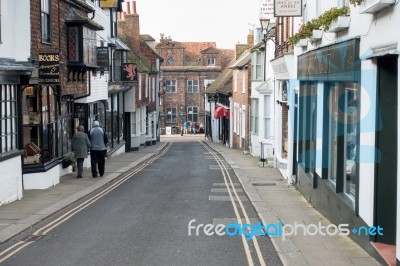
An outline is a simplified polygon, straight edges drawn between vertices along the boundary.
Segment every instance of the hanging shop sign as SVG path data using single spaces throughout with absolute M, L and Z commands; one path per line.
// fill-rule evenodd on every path
M 100 7 L 103 8 L 114 8 L 118 6 L 118 0 L 100 0 Z
M 60 58 L 59 53 L 39 53 L 38 58 L 38 63 L 39 67 L 38 72 L 38 82 L 39 84 L 48 85 L 60 84 L 60 66 L 59 68 Z
M 273 20 L 274 16 L 274 0 L 260 0 L 260 14 L 259 12 L 260 19 L 268 19 Z
M 99 66 L 99 71 L 108 71 L 109 65 L 109 52 L 108 47 L 98 47 L 96 48 L 97 54 L 97 66 Z
M 298 17 L 302 16 L 302 0 L 274 0 L 274 16 L 277 17 Z
M 317 49 L 301 55 L 298 58 L 298 80 L 320 80 L 322 81 L 327 80 L 357 81 L 360 70 L 359 47 L 359 39 L 352 39 Z
M 126 63 L 122 64 L 122 81 L 127 82 L 133 82 L 137 81 L 137 65 L 132 63 Z

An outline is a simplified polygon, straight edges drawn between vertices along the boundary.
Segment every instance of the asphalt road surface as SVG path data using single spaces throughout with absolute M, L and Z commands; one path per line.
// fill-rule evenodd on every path
M 23 247 L 11 257 L 4 261 L 1 265 L 208 265 L 282 265 L 268 237 L 260 236 L 246 239 L 246 234 L 237 235 L 237 224 L 249 223 L 255 225 L 259 221 L 251 203 L 246 196 L 233 172 L 222 158 L 201 142 L 193 140 L 184 142 L 174 142 L 165 149 L 165 154 L 150 161 L 146 167 L 139 167 L 134 175 L 102 196 L 85 204 L 85 209 L 76 204 L 74 215 L 68 215 L 67 209 L 57 216 L 65 217 L 61 220 L 47 220 L 32 231 L 29 244 Z M 224 231 L 226 225 L 230 225 L 230 236 Z

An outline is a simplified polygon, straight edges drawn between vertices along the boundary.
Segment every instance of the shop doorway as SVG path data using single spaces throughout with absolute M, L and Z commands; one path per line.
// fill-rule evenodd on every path
M 398 79 L 398 56 L 385 56 L 377 59 L 378 73 L 377 104 L 378 102 L 377 115 L 376 140 L 376 146 L 380 153 L 377 157 L 377 162 L 375 166 L 375 210 L 374 225 L 379 226 L 383 228 L 383 235 L 377 235 L 373 241 L 391 245 L 395 245 L 396 240 L 397 180 L 397 117 L 398 107 L 397 94 L 398 87 L 397 83 Z

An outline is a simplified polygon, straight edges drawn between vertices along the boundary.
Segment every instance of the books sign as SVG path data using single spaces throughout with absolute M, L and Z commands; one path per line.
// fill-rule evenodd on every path
M 60 69 L 59 67 L 60 57 L 58 53 L 39 53 L 38 60 L 39 67 L 38 72 L 38 83 L 41 84 L 52 85 L 56 84 L 60 84 Z

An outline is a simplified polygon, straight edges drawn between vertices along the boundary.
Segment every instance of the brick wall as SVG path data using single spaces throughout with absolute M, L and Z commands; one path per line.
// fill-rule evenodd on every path
M 64 1 L 51 1 L 51 43 L 42 43 L 41 32 L 41 11 L 40 0 L 31 0 L 31 21 L 32 25 L 31 30 L 31 57 L 37 60 L 39 53 L 50 52 L 60 54 L 60 83 L 63 95 L 72 94 L 80 95 L 86 93 L 86 84 L 87 74 L 84 76 L 82 81 L 73 81 L 75 82 L 68 81 L 67 56 L 67 27 L 65 23 L 66 21 L 76 14 L 80 14 L 84 16 L 87 16 L 86 12 L 77 8 Z
M 247 141 L 249 130 L 249 123 L 248 119 L 250 110 L 249 102 L 250 104 L 250 89 L 251 91 L 249 79 L 250 77 L 249 73 L 248 68 L 244 69 L 235 69 L 233 77 L 235 78 L 234 85 L 235 83 L 237 88 L 236 93 L 233 89 L 232 97 L 232 101 L 238 104 L 240 109 L 245 105 L 245 127 L 244 136 L 240 137 L 239 135 L 240 129 L 237 128 L 236 133 L 233 130 L 233 126 L 232 124 L 233 138 L 233 148 L 238 148 L 242 146 L 241 150 L 246 150 L 248 145 Z M 231 119 L 232 123 L 237 123 L 239 117 L 236 117 L 237 113 L 236 114 L 235 109 L 232 110 L 233 114 Z M 243 85 L 245 89 L 243 94 Z

